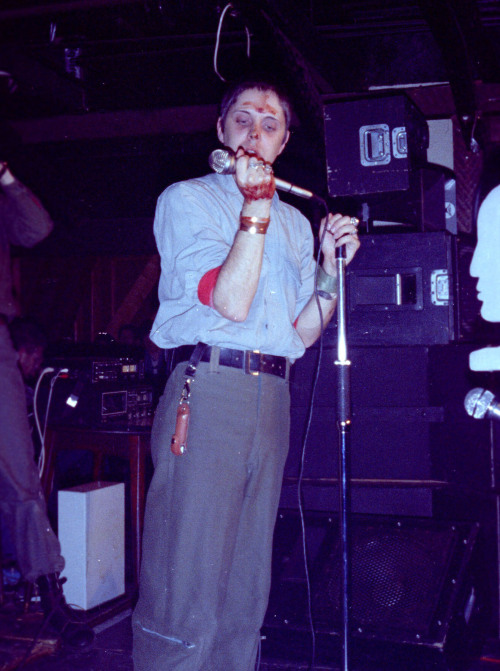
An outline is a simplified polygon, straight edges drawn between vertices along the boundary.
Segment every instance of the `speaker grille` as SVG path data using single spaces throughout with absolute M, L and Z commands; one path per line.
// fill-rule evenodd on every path
M 379 524 L 375 526 L 356 526 L 352 529 L 351 552 L 351 577 L 352 583 L 351 614 L 353 626 L 365 633 L 395 630 L 416 638 L 430 636 L 449 569 L 450 562 L 460 538 L 458 530 L 451 526 L 442 529 L 418 528 L 405 529 L 395 524 L 393 528 L 385 528 Z M 342 567 L 339 541 L 331 539 L 330 552 L 324 553 L 320 560 L 322 566 L 314 572 L 318 577 L 313 600 L 316 624 L 321 629 L 337 629 L 341 626 L 342 603 Z
M 353 646 L 353 659 L 384 659 L 378 667 L 390 671 L 433 669 L 441 671 L 463 671 L 470 660 L 478 656 L 489 620 L 488 579 L 484 571 L 484 549 L 478 524 L 421 518 L 352 515 L 351 520 L 351 571 L 352 585 L 350 623 Z M 296 512 L 281 510 L 275 534 L 271 596 L 264 629 L 268 638 L 267 651 L 286 658 L 301 651 L 311 643 L 306 580 L 303 569 L 301 525 Z M 305 522 L 312 592 L 312 609 L 319 655 L 322 659 L 338 658 L 342 642 L 342 571 L 338 517 L 311 511 L 305 515 Z

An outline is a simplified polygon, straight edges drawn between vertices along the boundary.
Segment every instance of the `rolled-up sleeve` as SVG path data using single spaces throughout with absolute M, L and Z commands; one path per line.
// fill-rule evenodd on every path
M 159 197 L 155 217 L 154 230 L 158 248 L 161 256 L 165 295 L 172 299 L 187 299 L 193 302 L 198 302 L 198 286 L 201 279 L 209 270 L 221 266 L 230 251 L 232 240 L 226 240 L 221 226 L 215 217 L 220 204 L 214 203 L 212 208 L 209 189 L 202 200 L 198 192 L 190 187 L 190 183 L 179 183 L 171 186 Z

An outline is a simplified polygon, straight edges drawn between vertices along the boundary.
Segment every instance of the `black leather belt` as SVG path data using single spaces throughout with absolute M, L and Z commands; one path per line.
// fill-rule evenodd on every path
M 250 350 L 239 350 L 227 348 L 219 348 L 219 365 L 237 368 L 241 369 L 245 374 L 254 374 L 265 373 L 287 379 L 288 369 L 288 361 L 286 357 L 264 354 Z M 188 361 L 194 349 L 194 345 L 185 345 L 171 350 L 171 368 L 173 369 L 179 362 Z M 206 362 L 210 361 L 212 349 L 212 347 L 207 345 L 200 360 Z

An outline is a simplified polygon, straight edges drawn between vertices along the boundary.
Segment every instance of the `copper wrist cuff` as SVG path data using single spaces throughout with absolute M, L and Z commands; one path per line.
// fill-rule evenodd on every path
M 265 218 L 261 218 L 254 216 L 248 216 L 240 215 L 240 228 L 239 230 L 247 232 L 251 234 L 266 234 L 270 221 L 269 217 Z

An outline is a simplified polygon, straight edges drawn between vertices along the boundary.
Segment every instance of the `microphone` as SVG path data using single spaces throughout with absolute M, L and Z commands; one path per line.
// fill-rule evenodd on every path
M 491 391 L 481 388 L 474 388 L 467 393 L 464 401 L 465 409 L 470 416 L 479 419 L 483 419 L 500 420 L 500 404 L 499 402 Z
M 229 149 L 216 149 L 209 155 L 209 164 L 212 170 L 219 174 L 234 174 L 236 169 L 236 161 L 234 152 Z M 278 189 L 305 199 L 317 198 L 313 192 L 275 177 L 275 184 Z

